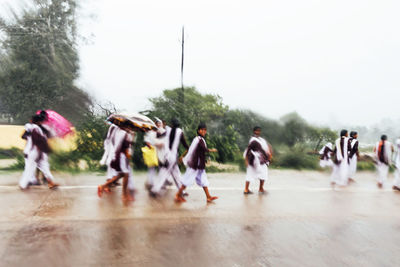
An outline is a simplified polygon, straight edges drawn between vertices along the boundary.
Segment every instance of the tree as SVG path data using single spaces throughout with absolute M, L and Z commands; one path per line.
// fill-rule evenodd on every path
M 220 162 L 232 161 L 238 148 L 236 141 L 238 135 L 234 130 L 234 128 L 225 121 L 226 116 L 229 110 L 227 106 L 222 103 L 222 99 L 219 95 L 206 94 L 202 94 L 193 87 L 189 87 L 184 89 L 184 103 L 182 103 L 182 93 L 181 88 L 169 90 L 164 90 L 161 97 L 151 98 L 152 110 L 148 111 L 146 115 L 153 117 L 158 117 L 169 122 L 172 118 L 176 118 L 180 121 L 189 143 L 196 135 L 196 131 L 197 127 L 200 122 L 206 122 L 208 129 L 207 142 L 210 147 L 216 147 L 219 151 L 217 155 L 210 155 L 217 158 L 215 159 Z
M 89 95 L 73 84 L 79 75 L 79 61 L 77 47 L 76 18 L 75 19 L 76 5 L 75 0 L 33 0 L 35 4 L 33 9 L 26 9 L 19 13 L 13 11 L 13 19 L 0 19 L 0 30 L 6 37 L 1 43 L 3 51 L 0 64 L 0 91 L 3 107 L 17 123 L 25 121 L 38 109 L 54 109 L 61 113 L 67 118 L 74 122 L 78 121 L 81 115 L 87 111 L 91 103 Z

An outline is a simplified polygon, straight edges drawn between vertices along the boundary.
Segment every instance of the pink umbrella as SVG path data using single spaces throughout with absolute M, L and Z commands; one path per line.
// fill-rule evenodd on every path
M 44 124 L 51 128 L 53 135 L 59 137 L 64 137 L 68 134 L 73 132 L 72 128 L 73 126 L 69 121 L 62 116 L 56 112 L 52 110 L 44 110 L 47 114 L 47 120 L 42 123 Z M 35 113 L 39 115 L 41 113 L 41 109 Z

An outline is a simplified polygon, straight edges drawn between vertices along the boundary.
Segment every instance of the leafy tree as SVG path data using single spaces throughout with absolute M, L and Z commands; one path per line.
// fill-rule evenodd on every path
M 198 124 L 201 122 L 207 123 L 208 131 L 207 142 L 210 147 L 216 147 L 219 151 L 217 155 L 214 154 L 210 155 L 220 162 L 233 161 L 235 153 L 238 149 L 236 142 L 237 134 L 232 126 L 228 124 L 225 119 L 229 110 L 227 106 L 222 103 L 222 98 L 217 95 L 207 94 L 202 94 L 193 87 L 185 87 L 183 98 L 181 88 L 169 90 L 164 90 L 161 96 L 150 99 L 152 106 L 152 110 L 146 113 L 151 117 L 158 117 L 168 122 L 173 118 L 177 118 L 180 122 L 189 142 L 195 137 Z
M 13 12 L 13 17 L 7 21 L 4 17 L 0 19 L 0 29 L 5 37 L 1 44 L 3 53 L 0 59 L 0 91 L 3 109 L 17 122 L 26 121 L 37 109 L 46 108 L 55 109 L 74 122 L 78 121 L 81 115 L 86 112 L 91 103 L 89 96 L 74 84 L 79 74 L 79 61 L 77 47 L 76 18 L 75 19 L 76 5 L 75 0 L 33 0 L 35 8 L 26 9 L 21 12 Z

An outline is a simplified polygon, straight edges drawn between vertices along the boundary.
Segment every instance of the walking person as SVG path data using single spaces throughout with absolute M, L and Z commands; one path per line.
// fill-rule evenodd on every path
M 359 147 L 358 134 L 356 131 L 352 131 L 350 134 L 349 142 L 348 147 L 349 145 L 349 170 L 348 181 L 351 182 L 355 182 L 354 178 L 357 171 L 357 165 L 359 157 L 360 157 L 359 152 Z
M 19 183 L 19 187 L 22 189 L 28 189 L 29 183 L 33 183 L 37 181 L 36 174 L 36 169 L 39 169 L 43 174 L 48 183 L 48 187 L 51 189 L 57 188 L 58 184 L 54 183 L 54 178 L 50 170 L 50 166 L 48 160 L 48 154 L 51 150 L 48 144 L 49 131 L 44 128 L 45 127 L 40 127 L 42 122 L 47 118 L 41 114 L 42 115 L 33 115 L 31 122 L 25 125 L 25 132 L 23 136 L 27 141 L 24 151 L 25 162 L 25 166 L 24 171 Z
M 332 143 L 328 142 L 319 152 L 320 158 L 320 166 L 321 168 L 332 167 L 333 165 L 333 163 L 331 159 L 333 151 L 333 148 Z
M 182 145 L 187 151 L 190 147 L 187 144 L 185 136 L 183 132 L 177 119 L 173 119 L 171 123 L 171 127 L 166 127 L 166 131 L 165 136 L 163 139 L 165 141 L 163 155 L 158 155 L 162 157 L 160 160 L 162 164 L 159 167 L 159 171 L 156 183 L 152 186 L 151 193 L 155 196 L 160 195 L 162 190 L 164 186 L 168 181 L 171 176 L 178 190 L 181 186 L 181 174 L 178 163 L 179 151 L 179 146 Z
M 396 169 L 395 170 L 395 177 L 393 183 L 393 189 L 395 190 L 399 190 L 400 192 L 400 139 L 399 137 L 396 141 L 396 155 L 394 161 L 394 165 Z
M 248 146 L 244 153 L 244 156 L 247 169 L 246 174 L 246 179 L 244 193 L 245 195 L 254 193 L 249 189 L 250 182 L 254 182 L 255 178 L 260 181 L 259 188 L 259 193 L 262 194 L 265 192 L 264 188 L 264 184 L 268 178 L 268 168 L 272 155 L 272 150 L 265 139 L 261 137 L 261 127 L 256 126 L 253 130 L 253 135 L 250 139 Z
M 122 124 L 116 128 L 111 140 L 112 145 L 110 148 L 110 159 L 109 159 L 111 170 L 115 175 L 109 180 L 104 184 L 98 186 L 98 196 L 102 197 L 103 191 L 110 192 L 110 186 L 117 181 L 123 177 L 122 199 L 125 201 L 132 201 L 135 199 L 133 197 L 134 187 L 132 170 L 129 163 L 132 153 L 132 149 L 133 137 L 129 129 Z
M 207 132 L 207 128 L 205 124 L 201 123 L 198 127 L 197 132 L 198 136 L 194 138 L 191 144 L 187 154 L 183 159 L 184 164 L 187 168 L 182 180 L 182 184 L 177 193 L 175 197 L 175 201 L 180 202 L 186 202 L 186 199 L 184 197 L 184 191 L 187 187 L 192 185 L 196 181 L 197 185 L 201 186 L 205 193 L 207 202 L 209 203 L 219 198 L 215 196 L 211 196 L 208 189 L 209 183 L 205 169 L 206 161 L 206 152 L 217 152 L 217 149 L 208 149 L 205 139 L 204 139 Z
M 387 142 L 387 138 L 386 134 L 381 136 L 381 141 L 377 143 L 374 149 L 375 154 L 376 158 L 376 166 L 378 174 L 377 177 L 377 185 L 381 188 L 386 181 L 389 172 L 389 168 L 391 163 L 391 155 L 394 150 L 392 145 L 388 140 Z
M 331 177 L 331 183 L 336 184 L 340 186 L 346 186 L 348 183 L 349 166 L 348 155 L 349 149 L 348 134 L 348 130 L 342 130 L 340 134 L 340 138 L 337 139 L 335 143 L 334 156 L 334 162 L 333 169 Z

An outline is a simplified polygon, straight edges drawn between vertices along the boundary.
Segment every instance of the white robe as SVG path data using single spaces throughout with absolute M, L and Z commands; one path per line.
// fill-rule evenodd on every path
M 34 131 L 41 136 L 47 140 L 47 137 L 39 126 L 28 122 L 25 126 L 25 130 L 31 134 L 27 136 L 27 142 L 24 150 L 25 162 L 25 166 L 24 171 L 21 178 L 19 182 L 19 186 L 23 189 L 27 188 L 30 182 L 33 183 L 37 181 L 35 176 L 36 172 L 36 169 L 38 169 L 42 172 L 46 179 L 53 182 L 54 180 L 53 176 L 50 170 L 50 166 L 48 161 L 48 157 L 47 153 L 40 151 L 38 147 L 34 145 L 32 139 L 32 135 L 31 135 Z
M 255 180 L 256 179 L 267 181 L 268 179 L 268 165 L 266 164 L 261 164 L 260 161 L 262 159 L 262 155 L 260 152 L 256 151 L 251 151 L 251 152 L 254 156 L 254 160 L 253 165 L 248 164 L 246 171 L 246 180 L 247 182 L 251 182 Z M 258 137 L 252 136 L 249 141 L 249 145 L 254 141 L 260 143 L 261 147 L 265 152 L 268 156 L 270 153 L 268 144 L 266 140 L 260 137 Z M 248 151 L 248 147 L 244 152 L 243 156 L 244 156 L 245 159 Z
M 122 129 L 117 127 L 113 136 L 111 140 L 112 145 L 108 148 L 110 149 L 106 164 L 109 166 L 111 166 L 111 162 L 117 158 L 117 153 L 119 152 L 120 162 L 119 168 L 120 166 L 121 171 L 117 171 L 117 170 L 111 167 L 111 173 L 111 174 L 115 176 L 121 173 L 129 173 L 128 180 L 128 184 L 127 189 L 133 191 L 134 189 L 134 182 L 132 169 L 126 156 L 125 151 L 118 152 L 123 144 L 125 140 L 132 142 L 133 138 L 131 134 Z M 132 150 L 132 147 L 130 145 L 129 150 Z M 132 151 L 129 152 L 132 154 Z
M 151 191 L 156 194 L 160 194 L 161 191 L 166 181 L 171 177 L 177 188 L 179 189 L 182 185 L 181 180 L 181 173 L 178 164 L 178 150 L 181 138 L 183 132 L 180 128 L 176 128 L 174 139 L 170 149 L 170 141 L 169 141 L 172 129 L 173 128 L 167 127 L 166 130 L 166 134 L 163 138 L 164 144 L 164 149 L 163 153 L 162 157 L 160 161 L 167 164 L 167 167 L 160 166 L 158 174 L 154 181 L 154 184 Z
M 329 167 L 333 167 L 333 163 L 331 159 L 331 153 L 328 153 L 327 158 L 320 159 L 320 167 L 323 168 Z M 320 156 L 323 156 L 326 148 L 327 146 L 331 151 L 332 149 L 332 145 L 331 143 L 327 143 L 319 152 Z
M 391 142 L 385 141 L 384 148 L 384 157 L 388 164 L 382 163 L 379 159 L 379 146 L 380 142 L 377 142 L 377 143 L 375 147 L 375 154 L 377 165 L 376 163 L 377 175 L 377 181 L 379 184 L 383 184 L 386 182 L 389 172 L 389 167 L 391 163 L 391 158 L 392 146 Z
M 183 162 L 186 167 L 186 171 L 182 179 L 182 184 L 187 187 L 191 186 L 196 180 L 197 185 L 203 187 L 208 187 L 209 183 L 207 175 L 205 171 L 205 169 L 194 169 L 189 166 L 189 162 L 192 162 L 194 154 L 199 144 L 202 140 L 207 148 L 207 145 L 203 137 L 199 136 L 198 136 L 193 139 L 193 140 L 189 148 L 187 155 L 183 158 Z
M 107 179 L 110 179 L 117 175 L 117 174 L 114 169 L 110 167 L 111 159 L 111 151 L 113 151 L 113 145 L 114 145 L 112 141 L 114 137 L 115 133 L 118 128 L 118 126 L 111 124 L 108 130 L 106 138 L 104 141 L 104 153 L 100 162 L 101 165 L 106 165 L 107 167 Z
M 357 154 L 354 154 L 352 158 L 349 158 L 349 178 L 354 178 L 357 170 L 357 164 L 358 160 L 357 158 Z M 351 146 L 350 151 L 351 151 L 358 141 L 357 139 L 353 139 L 351 142 Z
M 394 164 L 396 168 L 395 173 L 395 177 L 393 182 L 393 186 L 400 188 L 400 139 L 397 139 L 396 142 L 396 155 L 394 160 Z
M 340 143 L 342 138 L 338 138 L 335 142 L 336 150 L 336 156 L 337 160 L 341 163 L 337 164 L 336 163 L 333 165 L 333 169 L 331 177 L 331 182 L 335 183 L 338 185 L 343 186 L 347 185 L 348 181 L 348 172 L 349 168 L 348 157 L 348 138 L 344 136 L 343 155 L 342 154 L 341 147 Z

